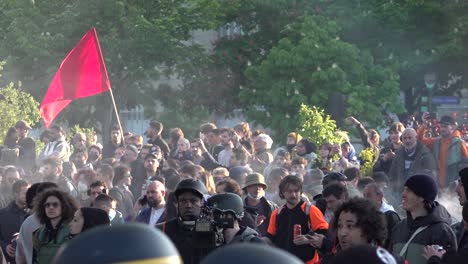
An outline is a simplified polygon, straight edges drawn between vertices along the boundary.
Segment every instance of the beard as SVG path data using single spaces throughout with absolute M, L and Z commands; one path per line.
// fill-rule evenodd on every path
M 156 199 L 150 198 L 152 199 L 148 199 L 148 206 L 152 208 L 155 208 L 161 204 L 161 199 Z

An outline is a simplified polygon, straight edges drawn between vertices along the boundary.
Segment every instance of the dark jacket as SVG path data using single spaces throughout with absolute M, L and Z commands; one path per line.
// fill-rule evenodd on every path
M 257 227 L 258 231 L 261 236 L 266 236 L 267 234 L 267 230 L 269 225 L 270 217 L 274 209 L 278 207 L 274 202 L 268 201 L 265 197 L 261 197 L 260 200 L 259 206 L 257 206 L 257 208 L 261 206 L 263 211 L 266 212 L 265 217 L 266 217 L 262 224 Z M 244 200 L 244 206 L 254 210 L 258 215 L 258 210 L 248 205 L 248 200 L 247 196 Z M 255 217 L 257 216 L 256 214 Z
M 405 244 L 419 227 L 427 226 L 427 228 L 415 236 L 409 245 L 407 251 L 403 256 L 409 263 L 413 264 L 426 263 L 426 259 L 422 255 L 424 246 L 429 245 L 440 245 L 448 252 L 457 250 L 457 243 L 455 234 L 450 226 L 451 220 L 450 214 L 448 212 L 441 204 L 436 203 L 432 212 L 425 216 L 412 219 L 411 214 L 407 212 L 407 218 L 403 220 L 394 227 L 391 240 L 393 253 L 398 255 Z
M 137 216 L 135 220 L 137 222 L 148 224 L 149 224 L 151 216 L 151 208 L 146 208 L 142 210 L 141 210 L 139 214 Z M 166 218 L 166 210 L 164 210 L 160 217 L 157 221 L 156 223 L 158 224 L 164 222 Z
M 241 225 L 241 228 L 236 234 L 229 244 L 237 243 L 242 242 L 262 243 L 266 243 L 263 240 L 258 237 L 260 235 L 254 229 L 247 227 L 242 227 Z
M 117 202 L 117 210 L 121 212 L 122 213 L 125 220 L 126 220 L 132 216 L 133 212 L 134 200 L 135 202 L 132 192 L 123 188 L 119 187 L 114 187 L 109 191 L 109 195 L 114 198 Z
M 118 147 L 123 146 L 123 140 L 120 145 L 116 146 L 111 142 L 109 141 L 108 143 L 103 146 L 102 155 L 102 159 L 110 158 L 114 157 L 115 153 L 115 151 Z
M 15 233 L 19 232 L 21 225 L 25 219 L 28 215 L 24 210 L 20 208 L 19 209 L 14 200 L 8 206 L 0 210 L 0 239 L 1 249 L 6 253 L 6 246 L 11 243 L 12 238 Z M 14 258 L 11 258 L 6 254 L 7 261 L 13 261 L 14 264 Z
M 436 162 L 430 150 L 420 142 L 417 142 L 416 148 L 413 161 L 410 166 L 409 170 L 405 171 L 405 163 L 406 151 L 404 147 L 401 147 L 396 153 L 393 159 L 392 165 L 389 172 L 388 176 L 392 184 L 394 189 L 401 193 L 403 185 L 408 177 L 418 172 L 430 170 L 435 174 L 436 170 Z
M 206 239 L 198 238 L 196 232 L 193 231 L 193 227 L 188 226 L 184 226 L 178 217 L 169 221 L 156 225 L 156 227 L 163 231 L 171 240 L 176 247 L 179 252 L 184 264 L 195 264 L 200 262 L 202 258 L 209 254 L 215 247 L 205 247 L 205 243 L 209 240 Z

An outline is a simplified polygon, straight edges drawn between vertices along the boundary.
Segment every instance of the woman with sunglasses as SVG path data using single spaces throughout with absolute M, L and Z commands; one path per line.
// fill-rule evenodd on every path
M 33 263 L 51 263 L 57 251 L 62 244 L 69 239 L 70 234 L 68 224 L 70 222 L 79 206 L 77 201 L 67 193 L 61 191 L 57 189 L 51 189 L 41 194 L 35 201 L 34 210 L 42 225 L 40 228 L 33 233 L 33 243 L 34 247 L 33 256 Z

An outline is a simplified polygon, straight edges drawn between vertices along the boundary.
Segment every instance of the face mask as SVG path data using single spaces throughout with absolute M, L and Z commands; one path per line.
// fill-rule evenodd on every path
M 255 200 L 259 200 L 262 198 L 260 197 L 255 197 L 253 196 L 249 193 L 247 193 L 247 195 L 250 199 Z

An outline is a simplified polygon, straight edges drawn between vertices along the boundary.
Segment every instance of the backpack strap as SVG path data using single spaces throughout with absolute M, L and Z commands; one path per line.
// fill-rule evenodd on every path
M 410 244 L 412 241 L 416 236 L 430 226 L 428 226 L 427 224 L 427 226 L 423 226 L 418 228 L 412 235 L 408 241 L 406 243 L 401 250 L 400 249 L 399 255 L 403 257 L 406 253 Z

